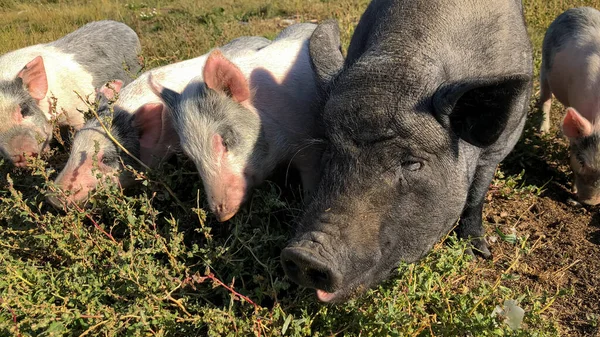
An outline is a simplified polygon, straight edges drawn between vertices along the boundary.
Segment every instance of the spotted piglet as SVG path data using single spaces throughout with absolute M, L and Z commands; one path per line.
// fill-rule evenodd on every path
M 108 120 L 107 126 L 112 136 L 132 155 L 149 167 L 154 167 L 174 153 L 178 143 L 178 137 L 172 127 L 169 109 L 154 92 L 149 84 L 150 77 L 180 93 L 195 75 L 197 69 L 201 69 L 208 58 L 207 54 L 199 57 L 153 69 L 140 75 L 136 80 L 121 89 L 121 83 L 117 82 L 103 86 L 99 93 L 99 104 L 98 113 L 103 120 Z M 66 203 L 74 202 L 80 204 L 87 200 L 89 193 L 98 187 L 99 183 L 94 167 L 111 181 L 125 187 L 131 186 L 133 182 L 132 177 L 122 164 L 129 165 L 137 170 L 142 170 L 143 166 L 112 141 L 101 125 L 99 120 L 92 119 L 78 132 L 74 138 L 70 156 L 64 168 L 54 182 L 62 191 L 48 198 L 49 202 L 58 207 Z M 225 52 L 232 55 L 250 53 L 269 44 L 270 40 L 260 37 L 241 37 L 222 47 Z M 119 96 L 112 106 L 107 103 L 116 90 Z
M 261 183 L 281 164 L 295 166 L 300 173 L 306 198 L 314 191 L 319 180 L 319 166 L 321 155 L 321 128 L 317 117 L 320 112 L 316 77 L 312 68 L 309 50 L 309 41 L 317 26 L 313 24 L 295 24 L 282 31 L 271 44 L 252 53 L 229 55 L 225 51 L 215 50 L 208 57 L 205 64 L 195 70 L 203 75 L 194 78 L 181 94 L 159 79 L 154 79 L 153 85 L 173 114 L 174 127 L 179 135 L 182 151 L 194 161 L 201 177 L 210 208 L 219 221 L 226 221 L 236 214 L 256 186 Z M 334 42 L 339 50 L 339 39 Z
M 36 155 L 47 148 L 52 136 L 52 126 L 51 121 L 56 120 L 59 125 L 68 125 L 79 128 L 85 123 L 81 111 L 87 106 L 77 95 L 85 96 L 94 93 L 94 89 L 111 80 L 119 80 L 128 84 L 141 67 L 137 59 L 140 48 L 139 40 L 135 32 L 125 24 L 113 21 L 99 21 L 90 23 L 58 40 L 45 44 L 40 44 L 13 51 L 0 56 L 0 153 L 16 166 L 26 166 L 26 157 Z
M 595 205 L 600 203 L 600 38 L 600 11 L 587 7 L 570 9 L 559 15 L 547 30 L 543 44 L 541 75 L 541 92 L 540 102 L 545 117 L 540 131 L 547 132 L 550 126 L 550 108 L 553 94 L 567 109 L 561 125 L 563 133 L 570 141 L 570 161 L 574 176 L 575 191 L 579 200 L 584 204 Z

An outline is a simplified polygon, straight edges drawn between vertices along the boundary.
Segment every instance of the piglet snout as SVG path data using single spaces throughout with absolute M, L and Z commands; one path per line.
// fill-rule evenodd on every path
M 215 207 L 214 212 L 219 222 L 224 222 L 230 219 L 237 213 L 238 209 L 238 208 L 233 209 L 222 202 L 221 204 L 219 204 Z
M 50 203 L 53 207 L 57 208 L 61 208 L 63 207 L 63 203 L 61 200 L 61 199 L 54 195 L 48 195 L 46 198 L 49 204 Z
M 7 151 L 10 155 L 10 159 L 15 166 L 20 167 L 27 167 L 27 158 L 37 157 L 40 149 L 40 146 L 35 139 L 29 136 L 23 135 L 18 135 L 9 141 Z
M 27 159 L 28 157 L 32 158 L 36 158 L 38 154 L 35 152 L 24 152 L 21 154 L 19 154 L 11 156 L 11 159 L 13 163 L 16 167 L 27 167 Z
M 46 196 L 46 201 L 54 207 L 61 210 L 64 206 L 71 205 L 80 205 L 85 201 L 87 194 L 83 193 L 80 193 L 80 191 L 76 191 L 75 193 L 71 195 L 65 192 L 57 192 Z

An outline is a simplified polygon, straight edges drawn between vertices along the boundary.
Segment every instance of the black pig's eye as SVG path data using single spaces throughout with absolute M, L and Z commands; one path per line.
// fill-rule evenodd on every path
M 580 165 L 580 166 L 584 167 L 585 166 L 585 162 L 584 157 L 580 154 L 582 153 L 577 153 L 575 157 L 576 157 L 576 159 Z
M 421 169 L 422 165 L 422 163 L 417 161 L 409 160 L 408 161 L 404 161 L 402 164 L 402 168 L 405 170 L 410 171 L 417 171 Z

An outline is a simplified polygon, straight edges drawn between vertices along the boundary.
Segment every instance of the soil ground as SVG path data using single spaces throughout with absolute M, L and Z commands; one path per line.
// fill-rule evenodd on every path
M 558 127 L 562 117 L 562 106 L 555 104 L 552 118 L 553 128 L 548 135 L 539 135 L 534 127 L 540 112 L 533 106 L 531 116 L 522 139 L 500 168 L 507 175 L 523 172 L 522 178 L 512 191 L 507 191 L 505 186 L 492 186 L 488 194 L 488 201 L 484 209 L 483 219 L 487 224 L 488 240 L 497 242 L 491 243 L 493 255 L 491 266 L 498 272 L 502 270 L 515 255 L 515 245 L 499 238 L 498 232 L 513 233 L 522 238 L 529 249 L 527 254 L 522 255 L 514 269 L 514 281 L 508 284 L 520 288 L 561 294 L 547 310 L 549 316 L 558 321 L 565 336 L 600 336 L 600 218 L 599 207 L 585 207 L 575 202 L 572 192 L 572 175 L 568 162 L 568 141 L 562 136 Z M 544 186 L 541 192 L 528 190 L 526 186 Z M 488 265 L 480 260 L 481 265 Z M 490 278 L 494 273 L 487 273 Z

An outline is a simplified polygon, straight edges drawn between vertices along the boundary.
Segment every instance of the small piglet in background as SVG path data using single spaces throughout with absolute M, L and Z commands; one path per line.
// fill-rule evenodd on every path
M 575 191 L 580 202 L 591 205 L 600 204 L 600 126 L 599 122 L 600 112 L 600 11 L 587 7 L 570 9 L 559 15 L 547 30 L 543 43 L 541 74 L 541 91 L 540 104 L 545 117 L 540 131 L 547 132 L 550 126 L 550 113 L 552 94 L 567 108 L 562 124 L 563 133 L 570 139 L 570 162 L 574 175 Z
M 321 135 L 317 116 L 319 112 L 316 77 L 312 69 L 308 47 L 310 37 L 317 26 L 313 24 L 295 24 L 283 30 L 270 45 L 251 53 L 229 54 L 222 50 L 215 50 L 209 55 L 203 68 L 197 67 L 195 71 L 203 75 L 194 78 L 181 94 L 158 78 L 153 80 L 153 85 L 173 113 L 175 129 L 179 135 L 183 152 L 194 161 L 202 179 L 210 208 L 219 221 L 225 221 L 234 216 L 255 187 L 261 183 L 281 164 L 294 166 L 299 170 L 306 197 L 315 189 L 318 182 L 321 147 L 317 140 Z
M 0 56 L 0 152 L 16 166 L 26 166 L 26 156 L 34 156 L 46 149 L 52 137 L 52 120 L 56 119 L 59 125 L 67 125 L 79 128 L 85 123 L 82 112 L 87 107 L 76 93 L 83 97 L 94 93 L 94 89 L 111 80 L 120 80 L 128 84 L 141 68 L 138 57 L 141 50 L 139 39 L 135 32 L 125 24 L 113 21 L 99 21 L 90 23 L 54 42 L 36 45 L 13 51 Z
M 178 137 L 171 124 L 169 109 L 153 91 L 149 84 L 150 77 L 159 81 L 176 91 L 181 92 L 207 60 L 208 54 L 199 57 L 153 69 L 142 74 L 134 81 L 121 90 L 122 82 L 116 82 L 105 85 L 98 91 L 99 101 L 98 113 L 101 118 L 112 120 L 107 126 L 111 134 L 123 147 L 149 167 L 154 167 L 174 153 L 178 143 Z M 108 136 L 97 119 L 92 119 L 75 135 L 70 156 L 65 166 L 54 182 L 63 191 L 68 191 L 67 196 L 57 195 L 49 196 L 48 201 L 56 207 L 61 207 L 64 202 L 81 203 L 88 199 L 88 194 L 97 187 L 99 182 L 93 169 L 97 159 L 97 169 L 113 181 L 120 183 L 122 187 L 129 187 L 134 181 L 128 171 L 124 169 L 123 164 L 129 165 L 137 170 L 143 169 L 140 164 L 120 149 Z M 269 44 L 270 40 L 260 37 L 241 37 L 222 47 L 225 52 L 238 53 L 250 53 Z M 116 92 L 120 92 L 110 111 L 108 102 Z

